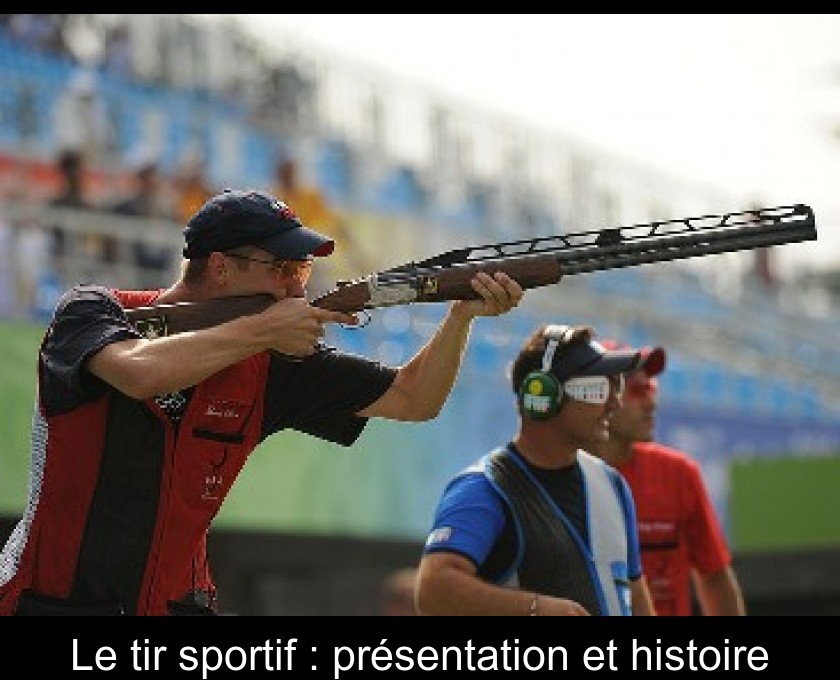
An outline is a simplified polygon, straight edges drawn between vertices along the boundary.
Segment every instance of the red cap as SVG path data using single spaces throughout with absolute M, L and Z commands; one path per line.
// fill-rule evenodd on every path
M 666 363 L 666 356 L 665 349 L 660 346 L 653 347 L 647 346 L 637 348 L 633 348 L 625 343 L 621 343 L 615 340 L 609 339 L 605 340 L 599 340 L 600 344 L 606 349 L 611 350 L 629 350 L 638 352 L 641 356 L 641 360 L 640 369 L 645 371 L 648 376 L 651 377 L 658 375 L 664 371 Z

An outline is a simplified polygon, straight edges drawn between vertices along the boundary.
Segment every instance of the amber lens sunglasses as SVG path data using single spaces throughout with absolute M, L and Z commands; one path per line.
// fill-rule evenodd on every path
M 297 260 L 285 260 L 281 259 L 267 260 L 255 258 L 237 253 L 226 252 L 225 255 L 236 259 L 264 264 L 287 277 L 291 278 L 301 283 L 306 283 L 310 277 L 313 264 L 313 259 Z

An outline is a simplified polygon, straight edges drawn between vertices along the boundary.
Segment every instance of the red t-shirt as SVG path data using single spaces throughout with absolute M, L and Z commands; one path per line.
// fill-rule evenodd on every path
M 704 574 L 713 573 L 728 565 L 731 557 L 726 540 L 705 487 L 699 465 L 685 453 L 654 443 L 647 442 L 634 444 L 632 458 L 617 467 L 627 480 L 635 500 L 643 569 L 653 598 L 657 613 L 661 615 L 692 615 L 690 576 L 691 567 Z

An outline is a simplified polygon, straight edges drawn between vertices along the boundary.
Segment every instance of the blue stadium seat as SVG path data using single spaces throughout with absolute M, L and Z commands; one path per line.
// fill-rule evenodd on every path
M 373 209 L 386 214 L 410 214 L 415 215 L 422 212 L 426 206 L 426 196 L 418 181 L 414 170 L 407 166 L 398 166 L 390 171 L 382 182 L 377 186 L 372 188 L 368 196 L 368 202 Z
M 738 409 L 747 412 L 754 412 L 759 404 L 759 387 L 754 376 L 740 374 L 734 377 L 734 387 L 737 405 Z
M 339 203 L 348 203 L 352 200 L 353 184 L 353 164 L 350 150 L 344 142 L 334 139 L 325 139 L 320 143 L 315 163 L 315 172 L 317 181 L 328 200 Z
M 785 417 L 791 417 L 795 407 L 796 398 L 794 393 L 788 385 L 780 381 L 772 381 L 768 387 L 768 405 L 771 413 Z
M 667 370 L 659 376 L 659 381 L 660 391 L 664 399 L 670 402 L 684 404 L 693 400 L 692 387 L 692 379 L 690 373 L 680 366 L 669 366 Z

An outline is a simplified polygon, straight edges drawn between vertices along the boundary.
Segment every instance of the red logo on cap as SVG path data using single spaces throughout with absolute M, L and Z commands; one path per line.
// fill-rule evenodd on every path
M 297 217 L 288 205 L 283 202 L 279 200 L 275 200 L 273 204 L 282 217 L 289 219 L 297 219 Z

